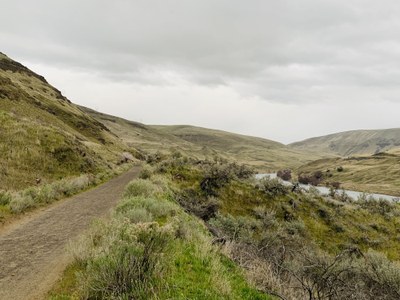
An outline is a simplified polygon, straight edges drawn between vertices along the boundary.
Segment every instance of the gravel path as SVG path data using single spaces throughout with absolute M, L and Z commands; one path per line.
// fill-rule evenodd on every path
M 135 167 L 129 171 L 95 188 L 59 202 L 48 208 L 21 219 L 15 223 L 0 231 L 0 300 L 14 300 L 43 299 L 47 292 L 58 279 L 70 260 L 65 250 L 66 245 L 70 239 L 75 237 L 85 230 L 94 218 L 106 215 L 119 199 L 127 183 L 136 177 L 141 167 Z

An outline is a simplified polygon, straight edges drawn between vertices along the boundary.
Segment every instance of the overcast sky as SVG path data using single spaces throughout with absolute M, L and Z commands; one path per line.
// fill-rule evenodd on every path
M 189 124 L 264 137 L 287 143 L 313 136 L 354 129 L 400 127 L 400 2 L 396 0 L 135 0 L 35 0 L 0 0 L 0 51 L 17 60 L 44 76 L 74 102 L 108 113 L 149 124 Z

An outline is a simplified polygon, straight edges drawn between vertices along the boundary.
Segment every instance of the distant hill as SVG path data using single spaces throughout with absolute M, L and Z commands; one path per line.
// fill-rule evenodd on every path
M 400 196 L 400 149 L 394 149 L 384 153 L 380 153 L 369 156 L 354 156 L 343 158 L 329 158 L 317 160 L 306 164 L 296 170 L 297 174 L 303 173 L 308 174 L 312 174 L 317 171 L 321 171 L 323 175 L 323 184 L 330 182 L 340 182 L 344 188 L 359 191 L 386 194 L 396 196 Z
M 45 78 L 35 73 L 19 63 L 0 53 L 0 189 L 20 189 L 35 184 L 35 179 L 40 178 L 42 182 L 51 181 L 62 177 L 76 175 L 84 173 L 95 173 L 113 168 L 120 158 L 123 151 L 129 150 L 107 127 L 83 111 L 69 100 L 58 90 L 49 84 Z
M 204 150 L 215 151 L 219 154 L 229 156 L 238 161 L 252 165 L 265 170 L 276 170 L 280 168 L 291 168 L 302 164 L 307 161 L 311 161 L 321 157 L 323 157 L 311 151 L 301 151 L 292 149 L 280 143 L 262 138 L 231 133 L 223 131 L 204 128 L 185 125 L 177 125 L 175 126 L 153 126 L 161 131 L 175 136 L 200 147 Z
M 313 152 L 292 149 L 280 143 L 273 141 L 256 137 L 247 136 L 223 131 L 204 128 L 186 125 L 164 126 L 146 125 L 101 113 L 82 107 L 83 110 L 102 123 L 115 134 L 125 141 L 130 146 L 149 152 L 161 151 L 168 152 L 178 151 L 184 154 L 201 158 L 216 156 L 216 155 L 221 157 L 250 165 L 262 171 L 272 171 L 282 168 L 289 167 L 291 168 L 298 167 L 303 164 L 324 157 Z
M 400 128 L 393 128 L 395 129 L 372 130 L 358 130 L 332 134 L 324 136 L 311 138 L 306 140 L 290 144 L 289 147 L 293 149 L 307 151 L 315 151 L 321 154 L 327 153 L 342 156 L 358 155 L 362 154 L 369 155 L 390 150 L 396 148 L 400 148 Z

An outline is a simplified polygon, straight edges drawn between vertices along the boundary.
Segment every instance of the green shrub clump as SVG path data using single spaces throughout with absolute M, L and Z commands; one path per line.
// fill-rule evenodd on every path
M 85 265 L 85 272 L 81 273 L 83 299 L 144 299 L 156 293 L 158 284 L 161 283 L 156 279 L 163 273 L 161 258 L 162 260 L 162 254 L 171 238 L 169 233 L 159 227 L 154 223 L 147 223 L 148 225 L 138 225 L 134 226 L 127 224 L 120 224 L 108 230 L 109 234 L 116 235 L 117 237 L 104 236 L 96 241 L 97 245 L 92 245 L 93 251 L 84 263 Z
M 140 196 L 148 197 L 153 195 L 158 192 L 160 192 L 160 190 L 157 185 L 156 185 L 149 181 L 144 179 L 139 179 L 131 182 L 128 185 L 125 189 L 124 197 L 126 198 Z
M 267 178 L 263 178 L 258 185 L 257 184 L 259 190 L 260 190 L 270 197 L 275 198 L 275 197 L 284 196 L 290 193 L 290 188 L 282 183 L 279 179 L 275 178 L 273 179 Z
M 11 194 L 8 192 L 0 190 L 0 205 L 4 205 L 3 206 L 7 205 L 11 202 L 12 198 Z

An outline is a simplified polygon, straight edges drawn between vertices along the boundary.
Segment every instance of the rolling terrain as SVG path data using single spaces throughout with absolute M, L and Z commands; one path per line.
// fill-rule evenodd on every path
M 396 196 L 400 196 L 400 128 L 393 129 L 373 130 L 358 130 L 339 133 L 313 138 L 298 142 L 289 145 L 289 148 L 306 151 L 313 149 L 322 155 L 324 153 L 334 155 L 337 157 L 325 158 L 307 163 L 296 169 L 296 174 L 312 174 L 320 170 L 324 175 L 322 184 L 326 184 L 330 182 L 340 182 L 344 188 L 363 192 L 378 193 L 386 194 Z
M 384 294 L 386 299 L 399 299 L 399 239 L 398 222 L 400 213 L 398 204 L 366 199 L 354 202 L 336 196 L 324 197 L 313 192 L 294 191 L 275 180 L 255 181 L 253 169 L 238 164 L 246 164 L 263 173 L 289 167 L 300 173 L 323 172 L 324 183 L 338 181 L 349 189 L 400 195 L 400 157 L 398 129 L 375 131 L 356 131 L 316 138 L 286 146 L 270 140 L 186 125 L 164 126 L 147 125 L 104 114 L 73 104 L 42 77 L 0 53 L 0 198 L 0 214 L 4 208 L 8 214 L 16 214 L 19 208 L 41 207 L 28 204 L 35 198 L 42 207 L 55 199 L 56 192 L 65 196 L 80 192 L 90 186 L 88 182 L 103 172 L 117 168 L 126 153 L 149 162 L 143 168 L 137 167 L 97 188 L 29 214 L 0 228 L 0 298 L 17 298 L 42 297 L 54 285 L 48 297 L 55 299 L 271 299 L 271 294 L 286 299 L 306 299 L 307 295 L 317 295 L 322 299 L 331 297 L 333 290 L 338 299 L 375 299 Z M 113 206 L 111 218 L 96 222 L 74 247 L 72 260 L 65 255 L 65 244 L 87 228 L 92 217 L 104 215 Z M 67 182 L 51 186 L 52 182 L 67 177 L 73 178 L 83 174 L 89 177 L 77 177 L 83 188 Z M 54 284 L 68 263 L 72 261 L 59 282 Z M 116 203 L 126 186 L 123 199 Z M 160 159 L 151 159 L 155 153 Z M 140 178 L 128 184 L 131 178 Z M 217 156 L 225 159 L 212 160 Z
M 305 151 L 292 149 L 280 143 L 262 138 L 247 136 L 223 131 L 204 128 L 186 125 L 166 126 L 154 125 L 146 125 L 101 113 L 95 111 L 87 108 L 80 107 L 87 113 L 110 129 L 110 131 L 126 142 L 129 146 L 149 152 L 159 151 L 169 153 L 178 151 L 186 155 L 202 159 L 217 156 L 230 160 L 232 160 L 252 166 L 259 170 L 264 172 L 277 170 L 281 168 L 293 168 L 320 158 L 325 157 L 330 155 L 323 156 L 311 151 Z
M 371 155 L 377 153 L 386 151 L 397 148 L 400 148 L 400 128 L 393 128 L 395 129 L 372 130 L 357 130 L 338 133 L 308 139 L 290 144 L 290 148 L 300 150 L 309 151 L 313 150 L 321 154 L 331 154 L 341 156 L 362 155 Z
M 396 196 L 400 196 L 400 150 L 392 150 L 387 152 L 375 154 L 370 156 L 353 156 L 345 158 L 328 158 L 315 161 L 304 165 L 296 170 L 298 174 L 304 173 L 309 174 L 319 171 L 323 172 L 324 176 L 323 184 L 330 182 L 340 182 L 344 188 L 357 191 L 384 194 Z
M 296 169 L 300 172 L 309 172 L 319 169 L 332 169 L 334 165 L 343 165 L 347 171 L 335 175 L 330 179 L 343 182 L 345 186 L 370 191 L 396 193 L 398 188 L 397 177 L 396 149 L 400 149 L 400 129 L 374 130 L 357 130 L 313 138 L 286 146 L 274 141 L 216 130 L 186 125 L 166 126 L 147 125 L 94 111 L 74 104 L 63 96 L 61 92 L 49 84 L 46 79 L 0 53 L 0 152 L 0 190 L 20 190 L 37 184 L 37 179 L 43 184 L 69 176 L 78 176 L 85 173 L 94 174 L 114 169 L 120 162 L 122 153 L 129 152 L 135 156 L 143 159 L 147 153 L 170 153 L 179 152 L 184 155 L 200 159 L 211 158 L 217 156 L 255 167 L 260 172 L 269 172 L 284 168 Z M 392 155 L 378 156 L 372 154 L 391 150 Z M 367 158 L 352 158 L 361 155 L 374 155 Z

